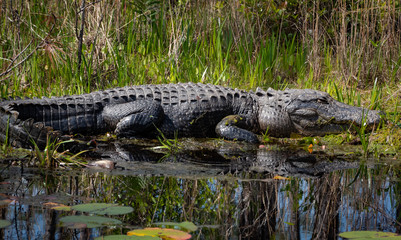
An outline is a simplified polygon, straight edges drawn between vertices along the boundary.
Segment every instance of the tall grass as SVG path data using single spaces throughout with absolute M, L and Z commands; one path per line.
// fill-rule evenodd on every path
M 396 88 L 401 76 L 400 2 L 391 0 L 379 1 L 293 1 L 278 3 L 271 1 L 202 1 L 198 0 L 174 1 L 126 0 L 85 2 L 85 15 L 82 15 L 81 2 L 67 1 L 24 1 L 3 1 L 0 16 L 0 93 L 1 97 L 21 95 L 28 96 L 47 96 L 82 93 L 104 88 L 131 84 L 192 82 L 204 82 L 248 89 L 258 86 L 280 88 L 288 86 L 304 88 L 315 88 L 327 91 L 345 102 L 363 104 L 371 98 L 378 102 L 380 96 L 358 96 L 359 89 L 371 89 L 379 85 L 385 85 L 392 89 Z M 83 39 L 78 37 L 83 22 Z M 82 50 L 78 46 L 82 39 Z M 79 50 L 82 57 L 78 59 Z

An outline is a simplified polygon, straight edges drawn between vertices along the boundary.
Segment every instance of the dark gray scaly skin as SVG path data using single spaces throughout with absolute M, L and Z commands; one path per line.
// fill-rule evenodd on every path
M 268 132 L 271 137 L 288 137 L 293 133 L 304 135 L 322 135 L 342 132 L 354 124 L 359 125 L 364 121 L 369 127 L 379 124 L 381 118 L 378 111 L 372 111 L 344 104 L 337 101 L 324 92 L 306 89 L 289 89 L 282 91 L 278 91 L 271 89 L 264 91 L 258 88 L 256 92 L 233 89 L 215 85 L 196 83 L 180 83 L 175 84 L 130 86 L 94 92 L 88 94 L 49 98 L 8 100 L 0 102 L 0 141 L 5 142 L 7 138 L 11 145 L 17 147 L 32 147 L 32 140 L 36 142 L 40 148 L 45 147 L 48 133 L 52 134 L 56 137 L 61 134 L 100 134 L 109 131 L 114 131 L 118 137 L 157 137 L 161 131 L 166 137 L 174 137 L 175 132 L 181 137 L 221 137 L 246 141 L 254 143 L 259 142 L 257 134 Z

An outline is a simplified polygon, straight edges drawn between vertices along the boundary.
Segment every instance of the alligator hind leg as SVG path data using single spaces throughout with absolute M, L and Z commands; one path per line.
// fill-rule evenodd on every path
M 259 139 L 258 138 L 255 134 L 248 130 L 244 129 L 246 127 L 246 123 L 245 118 L 238 115 L 229 115 L 221 120 L 217 125 L 215 130 L 216 130 L 217 135 L 230 140 L 235 140 L 244 141 L 252 143 L 259 143 Z
M 106 106 L 103 110 L 102 115 L 104 120 L 109 127 L 114 130 L 118 137 L 132 137 L 139 136 L 155 126 L 162 120 L 164 113 L 162 108 L 159 102 L 151 100 L 139 100 L 137 101 L 131 102 Z

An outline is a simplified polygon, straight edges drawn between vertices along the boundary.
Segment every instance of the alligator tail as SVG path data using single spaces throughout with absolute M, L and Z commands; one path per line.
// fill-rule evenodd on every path
M 11 114 L 5 113 L 0 111 L 0 142 L 15 147 L 30 148 L 36 145 L 41 149 L 43 149 L 46 147 L 48 140 L 55 140 L 59 134 L 50 127 L 45 126 L 44 123 L 36 122 L 32 119 L 28 119 L 23 121 L 17 118 L 15 114 Z

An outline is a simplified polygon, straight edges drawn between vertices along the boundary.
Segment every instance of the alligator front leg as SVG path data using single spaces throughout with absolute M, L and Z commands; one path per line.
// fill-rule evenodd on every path
M 259 139 L 258 138 L 255 134 L 243 128 L 246 127 L 246 123 L 245 118 L 238 115 L 229 115 L 221 120 L 217 125 L 215 130 L 216 130 L 217 135 L 230 140 L 235 140 L 244 141 L 252 143 L 259 143 Z
M 105 122 L 109 128 L 114 129 L 115 134 L 119 137 L 132 137 L 139 136 L 144 133 L 150 129 L 155 127 L 162 119 L 164 115 L 163 109 L 159 102 L 151 100 L 140 100 L 131 102 L 106 106 L 103 110 L 102 115 Z

